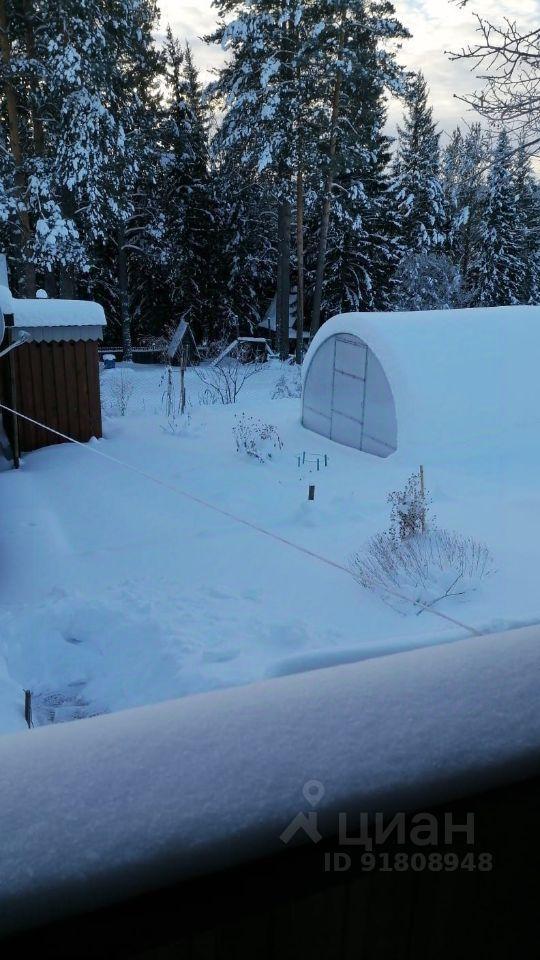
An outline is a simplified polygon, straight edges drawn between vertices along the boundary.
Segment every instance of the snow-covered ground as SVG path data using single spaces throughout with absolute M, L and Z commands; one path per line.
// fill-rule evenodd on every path
M 422 460 L 437 522 L 487 543 L 498 571 L 464 602 L 449 601 L 437 608 L 480 631 L 540 621 L 539 568 L 540 456 L 517 434 L 506 444 L 504 458 L 484 443 L 402 452 L 383 460 L 337 445 L 302 428 L 298 398 L 271 399 L 282 365 L 273 360 L 247 382 L 234 406 L 200 404 L 203 385 L 191 369 L 187 374 L 190 422 L 174 432 L 168 429 L 164 409 L 163 367 L 140 365 L 102 372 L 104 438 L 84 448 L 64 444 L 27 455 L 19 473 L 3 467 L 0 479 L 4 507 L 0 535 L 0 731 L 24 729 L 23 688 L 34 691 L 34 721 L 40 724 L 126 708 L 309 668 L 465 637 L 469 632 L 426 612 L 404 616 L 364 590 L 344 572 L 181 496 L 183 490 L 342 565 L 372 534 L 388 527 L 387 493 L 403 486 Z M 267 464 L 237 453 L 232 431 L 235 418 L 245 411 L 275 425 L 284 445 Z M 328 454 L 328 467 L 298 464 L 298 455 Z M 119 382 L 123 377 L 134 387 L 122 417 Z M 138 473 L 91 453 L 99 450 L 142 471 Z M 308 484 L 316 483 L 316 501 L 308 502 Z

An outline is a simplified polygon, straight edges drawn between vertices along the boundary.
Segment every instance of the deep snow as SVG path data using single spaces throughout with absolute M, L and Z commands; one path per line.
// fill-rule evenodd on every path
M 348 575 L 185 499 L 173 491 L 78 447 L 63 444 L 25 456 L 21 472 L 4 469 L 0 477 L 5 507 L 0 532 L 3 573 L 0 582 L 0 730 L 23 730 L 23 687 L 33 690 L 35 723 L 113 711 L 298 670 L 466 636 L 466 632 L 427 613 L 405 617 L 365 591 Z M 199 405 L 203 386 L 191 369 L 186 376 L 191 421 L 177 433 L 170 433 L 163 410 L 163 367 L 136 366 L 103 372 L 104 439 L 90 445 L 343 565 L 370 535 L 388 526 L 387 492 L 401 487 L 422 461 L 438 523 L 487 542 L 499 571 L 465 602 L 439 608 L 480 631 L 540 621 L 538 588 L 540 489 L 538 449 L 517 433 L 509 438 L 503 453 L 484 444 L 429 444 L 410 447 L 384 461 L 337 445 L 301 427 L 299 398 L 270 399 L 283 367 L 274 360 L 246 384 L 235 406 Z M 232 433 L 234 418 L 244 410 L 276 426 L 285 447 L 266 465 L 237 453 Z M 329 454 L 329 465 L 317 472 L 314 464 L 297 465 L 301 452 Z M 124 377 L 134 385 L 124 418 L 119 413 L 118 384 Z M 316 482 L 316 502 L 307 502 L 308 483 Z
M 505 634 L 469 639 L 437 649 L 430 648 L 192 697 L 77 723 L 0 737 L 0 830 L 2 834 L 2 870 L 0 874 L 0 931 L 95 906 L 195 873 L 283 850 L 282 834 L 297 814 L 314 810 L 304 791 L 309 781 L 319 781 L 315 812 L 320 833 L 335 836 L 339 812 L 348 814 L 349 835 L 358 835 L 361 813 L 421 809 L 537 773 L 540 742 L 540 630 L 536 627 Z

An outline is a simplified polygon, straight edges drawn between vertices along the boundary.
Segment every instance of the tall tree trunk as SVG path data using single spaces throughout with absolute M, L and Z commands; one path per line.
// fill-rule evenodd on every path
M 279 202 L 278 213 L 278 285 L 276 301 L 276 325 L 278 333 L 279 347 L 279 355 L 281 360 L 287 360 L 289 356 L 290 302 L 290 244 L 291 222 L 291 206 L 289 200 L 283 199 Z
M 337 75 L 335 82 L 332 104 L 328 166 L 325 184 L 319 239 L 319 244 L 312 310 L 310 333 L 311 339 L 320 327 L 320 321 L 323 285 L 326 260 L 327 243 L 336 164 L 337 138 L 337 129 L 339 109 L 339 102 L 341 83 L 341 76 Z
M 303 360 L 304 307 L 304 249 L 303 226 L 304 195 L 303 178 L 303 172 L 300 166 L 297 172 L 296 221 L 297 270 L 297 316 L 296 331 L 297 335 L 296 348 L 296 360 L 297 364 L 301 364 Z
M 290 304 L 290 264 L 291 232 L 291 204 L 289 198 L 290 174 L 288 158 L 282 154 L 279 164 L 279 176 L 281 195 L 278 206 L 278 284 L 276 304 L 276 326 L 278 334 L 279 352 L 280 360 L 285 361 L 289 358 Z M 280 64 L 280 88 L 284 86 L 291 77 L 291 13 L 287 0 L 281 0 L 282 17 L 281 22 L 281 47 L 279 56 Z
M 10 79 L 11 47 L 8 30 L 9 26 L 5 0 L 0 0 L 0 45 L 5 72 L 4 91 L 7 108 L 9 136 L 9 142 L 15 165 L 15 184 L 21 208 L 19 215 L 22 231 L 23 245 L 31 238 L 31 226 L 29 214 L 25 207 L 27 182 L 23 164 L 24 161 L 19 130 L 19 111 L 16 93 Z M 21 260 L 24 266 L 24 291 L 29 297 L 34 295 L 36 287 L 35 265 L 26 259 L 24 248 L 20 252 Z
M 335 177 L 341 83 L 341 73 L 338 66 L 338 72 L 335 77 L 331 109 L 329 149 L 328 165 L 324 193 L 319 240 L 319 246 L 312 309 L 310 336 L 313 337 L 319 328 L 322 298 L 322 292 L 326 260 L 327 242 L 331 208 L 331 203 Z M 344 3 L 342 14 L 342 24 L 338 39 L 338 63 L 341 56 L 345 40 L 345 14 L 346 6 Z
M 57 270 L 58 282 L 60 296 L 64 299 L 74 299 L 76 294 L 76 277 L 74 267 L 68 264 L 66 265 L 60 265 Z M 66 186 L 61 190 L 61 205 L 63 214 L 66 219 L 73 219 L 75 212 L 75 206 L 73 194 Z
M 36 60 L 36 53 L 34 29 L 34 19 L 32 15 L 32 0 L 23 0 L 22 7 L 25 26 L 25 32 L 26 52 L 29 59 Z M 34 137 L 34 141 L 35 153 L 40 157 L 44 155 L 45 149 L 45 135 L 42 120 L 36 108 L 35 100 L 32 100 L 31 107 L 31 114 Z
M 132 350 L 131 321 L 129 307 L 129 284 L 127 255 L 125 245 L 125 234 L 124 225 L 120 224 L 118 228 L 117 240 L 118 246 L 118 281 L 120 314 L 122 334 L 123 352 L 123 359 L 126 361 L 132 361 Z
M 282 310 L 283 262 L 282 257 L 283 221 L 281 204 L 278 204 L 277 217 L 277 253 L 276 276 L 275 313 L 275 341 L 273 345 L 276 350 L 280 353 L 281 332 L 282 322 Z

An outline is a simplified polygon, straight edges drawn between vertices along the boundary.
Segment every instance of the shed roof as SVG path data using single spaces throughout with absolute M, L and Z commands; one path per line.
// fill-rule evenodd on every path
M 503 307 L 405 313 L 348 313 L 332 318 L 321 327 L 307 352 L 303 367 L 304 376 L 317 349 L 331 336 L 344 333 L 359 337 L 369 346 L 380 362 L 388 379 L 395 401 L 398 432 L 398 450 L 405 446 L 440 447 L 450 454 L 460 448 L 472 451 L 482 445 L 493 452 L 515 440 L 528 447 L 535 444 L 540 433 L 540 308 L 532 306 Z
M 4 314 L 14 314 L 15 326 L 28 328 L 41 327 L 105 326 L 106 322 L 103 307 L 96 302 L 80 300 L 42 299 L 20 299 L 14 298 L 7 287 L 0 287 L 0 306 Z
M 14 326 L 28 331 L 34 340 L 97 339 L 101 338 L 101 330 L 106 324 L 104 311 L 101 305 L 92 301 L 54 299 L 50 298 L 20 299 L 13 297 L 8 288 L 0 285 L 0 307 L 3 314 L 11 314 L 14 318 Z

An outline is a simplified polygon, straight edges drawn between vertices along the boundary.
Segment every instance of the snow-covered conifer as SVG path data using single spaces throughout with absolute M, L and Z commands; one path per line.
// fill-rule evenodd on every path
M 403 125 L 398 128 L 398 143 L 395 170 L 395 188 L 401 222 L 401 235 L 405 249 L 419 253 L 442 247 L 444 241 L 445 211 L 444 197 L 440 177 L 439 134 L 432 110 L 428 103 L 428 89 L 421 71 L 414 77 L 407 95 L 407 107 Z
M 474 285 L 474 302 L 480 306 L 498 306 L 518 303 L 525 278 L 524 264 L 520 255 L 520 229 L 517 221 L 518 207 L 518 196 L 511 145 L 506 131 L 502 130 L 496 142 L 486 186 L 486 196 L 478 246 L 476 250 L 472 270 L 472 278 Z

